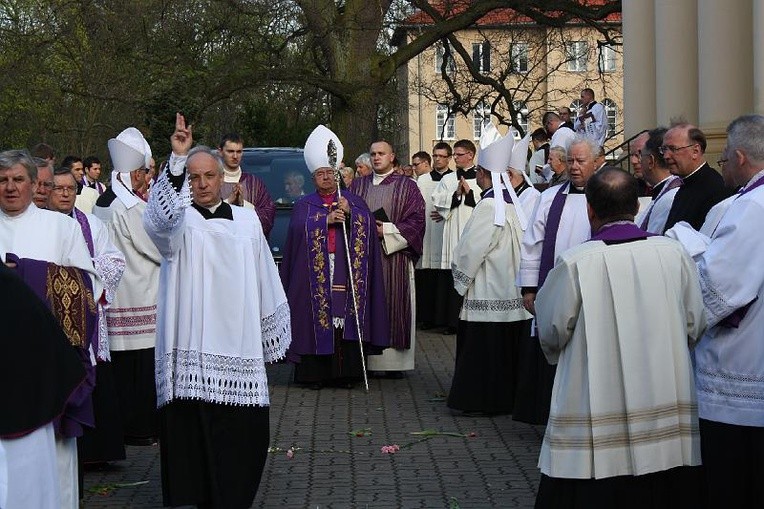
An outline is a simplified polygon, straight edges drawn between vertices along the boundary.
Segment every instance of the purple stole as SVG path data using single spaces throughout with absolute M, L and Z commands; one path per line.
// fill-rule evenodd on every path
M 549 272 L 554 267 L 554 258 L 556 247 L 556 239 L 562 214 L 567 196 L 564 192 L 571 185 L 569 181 L 560 186 L 551 204 L 547 218 L 544 240 L 542 245 L 542 249 L 537 286 L 537 288 L 541 288 Z
M 628 242 L 645 239 L 652 236 L 657 236 L 657 234 L 645 231 L 632 222 L 616 222 L 607 224 L 601 227 L 598 232 L 594 233 L 589 241 L 601 241 L 608 245 L 618 244 Z
M 719 324 L 721 326 L 731 328 L 738 328 L 740 324 L 745 317 L 751 305 L 759 299 L 757 295 L 751 302 L 736 310 L 731 314 L 722 320 Z M 764 185 L 764 177 L 763 176 L 748 188 L 740 191 L 738 194 L 739 197 L 763 185 Z
M 87 245 L 91 258 L 94 257 L 94 247 L 91 228 L 86 216 L 83 212 L 76 208 L 74 208 L 73 211 L 74 218 L 78 221 Z
M 331 210 L 323 204 L 319 209 L 311 199 L 316 212 L 312 212 L 306 217 L 305 232 L 307 240 L 307 256 L 309 263 L 309 279 L 315 338 L 317 349 L 316 354 L 333 354 L 334 334 L 333 317 L 345 317 L 344 332 L 345 339 L 358 339 L 355 321 L 350 319 L 354 316 L 353 299 L 348 294 L 348 275 L 347 258 L 341 224 L 334 227 L 339 229 L 335 244 L 333 280 L 331 279 L 329 261 L 327 216 Z M 368 274 L 369 240 L 372 236 L 371 226 L 366 216 L 359 214 L 351 214 L 350 223 L 348 228 L 352 277 L 359 307 L 358 314 L 362 329 L 364 324 Z M 316 195 L 317 201 L 322 199 Z
M 670 190 L 679 187 L 683 185 L 683 181 L 681 178 L 677 177 L 667 184 L 664 187 L 652 202 L 648 211 L 640 226 L 644 230 L 646 230 L 648 226 L 650 217 L 654 207 L 655 203 L 662 197 Z
M 755 183 L 746 189 L 740 191 L 739 194 L 741 196 L 753 190 L 762 185 L 764 185 L 764 177 L 760 177 Z

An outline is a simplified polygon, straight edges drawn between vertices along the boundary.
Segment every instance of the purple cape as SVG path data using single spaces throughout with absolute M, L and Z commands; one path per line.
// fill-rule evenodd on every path
M 348 285 L 348 271 L 341 225 L 336 225 L 335 250 L 334 282 L 329 279 L 328 231 L 327 218 L 329 210 L 317 192 L 305 196 L 295 203 L 290 222 L 280 270 L 281 279 L 291 308 L 292 340 L 287 356 L 290 361 L 299 362 L 300 355 L 329 355 L 334 354 L 333 317 L 344 318 L 344 340 L 358 341 L 352 299 Z M 374 219 L 363 201 L 352 193 L 345 191 L 342 196 L 347 199 L 352 209 L 348 225 L 349 243 L 351 250 L 351 264 L 359 305 L 359 316 L 366 353 L 375 354 L 390 346 L 387 311 L 385 301 L 379 244 L 376 240 L 376 230 Z
M 75 437 L 82 436 L 85 426 L 94 428 L 95 422 L 92 400 L 92 393 L 95 386 L 95 368 L 91 363 L 89 349 L 92 344 L 97 343 L 97 313 L 89 275 L 84 271 L 71 267 L 65 267 L 44 261 L 29 259 L 20 259 L 14 255 L 9 254 L 6 259 L 17 264 L 16 273 L 44 303 L 57 319 L 70 343 L 79 356 L 86 373 L 85 381 L 75 390 L 69 399 L 62 415 L 53 422 L 57 434 L 66 437 Z
M 392 346 L 397 349 L 410 349 L 411 337 L 412 309 L 413 304 L 410 300 L 408 261 L 416 263 L 422 252 L 425 229 L 425 204 L 416 182 L 405 176 L 395 175 L 388 176 L 377 186 L 373 186 L 373 175 L 354 179 L 350 189 L 364 200 L 374 211 L 381 205 L 390 221 L 395 225 L 408 243 L 408 247 L 390 255 L 384 255 L 382 259 L 384 280 L 388 305 L 388 312 L 390 319 L 390 333 Z

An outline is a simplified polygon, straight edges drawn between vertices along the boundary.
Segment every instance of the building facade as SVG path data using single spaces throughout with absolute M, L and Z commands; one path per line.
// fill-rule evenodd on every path
M 592 88 L 596 99 L 605 106 L 608 117 L 608 150 L 623 142 L 623 62 L 621 46 L 605 44 L 603 36 L 593 28 L 573 23 L 561 28 L 543 27 L 529 20 L 520 18 L 512 10 L 502 9 L 485 16 L 474 27 L 454 33 L 461 48 L 449 43 L 435 44 L 399 70 L 398 79 L 400 94 L 402 132 L 398 144 L 398 155 L 404 157 L 420 150 L 431 151 L 433 145 L 439 141 L 452 142 L 463 138 L 478 141 L 484 123 L 491 119 L 495 124 L 511 122 L 508 104 L 512 103 L 515 123 L 523 133 L 541 127 L 541 118 L 546 111 L 556 111 L 563 106 L 570 107 L 575 117 L 579 105 L 581 88 Z M 418 30 L 426 26 L 427 16 L 415 13 L 398 33 L 397 44 L 404 44 L 416 36 Z M 607 22 L 616 34 L 620 34 L 620 16 Z M 464 62 L 465 56 L 479 76 L 474 76 Z

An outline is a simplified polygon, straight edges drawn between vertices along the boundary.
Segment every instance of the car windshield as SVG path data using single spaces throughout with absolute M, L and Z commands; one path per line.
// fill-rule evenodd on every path
M 269 244 L 275 260 L 280 261 L 285 241 L 293 203 L 303 195 L 312 193 L 314 188 L 311 176 L 304 161 L 302 149 L 294 148 L 245 148 L 243 154 L 241 164 L 242 171 L 259 177 L 265 184 L 277 208 L 273 228 L 269 236 Z

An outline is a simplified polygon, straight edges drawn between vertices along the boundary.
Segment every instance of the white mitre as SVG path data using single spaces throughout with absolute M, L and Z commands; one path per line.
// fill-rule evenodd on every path
M 509 167 L 519 172 L 523 176 L 525 181 L 530 185 L 533 185 L 526 172 L 528 148 L 531 140 L 531 134 L 529 133 L 519 141 L 515 142 L 510 160 Z
M 504 186 L 508 191 L 512 200 L 513 204 L 519 204 L 519 201 L 508 176 L 507 172 L 513 152 L 514 138 L 510 133 L 502 137 L 494 125 L 490 123 L 485 125 L 480 140 L 480 151 L 478 159 L 478 163 L 482 168 L 491 172 L 492 184 L 494 191 L 494 225 L 501 226 L 505 221 L 505 203 L 501 183 L 503 182 Z M 526 228 L 527 221 L 520 205 L 515 208 L 522 230 Z
M 344 147 L 335 133 L 323 125 L 318 125 L 312 132 L 306 141 L 304 148 L 304 158 L 308 169 L 312 174 L 320 168 L 328 168 L 337 169 L 344 156 Z
M 108 140 L 108 146 L 112 163 L 111 188 L 122 202 L 129 209 L 140 201 L 127 186 L 131 186 L 130 172 L 143 168 L 148 168 L 151 157 L 151 150 L 146 140 L 137 128 L 131 127 L 124 129 L 117 137 Z

